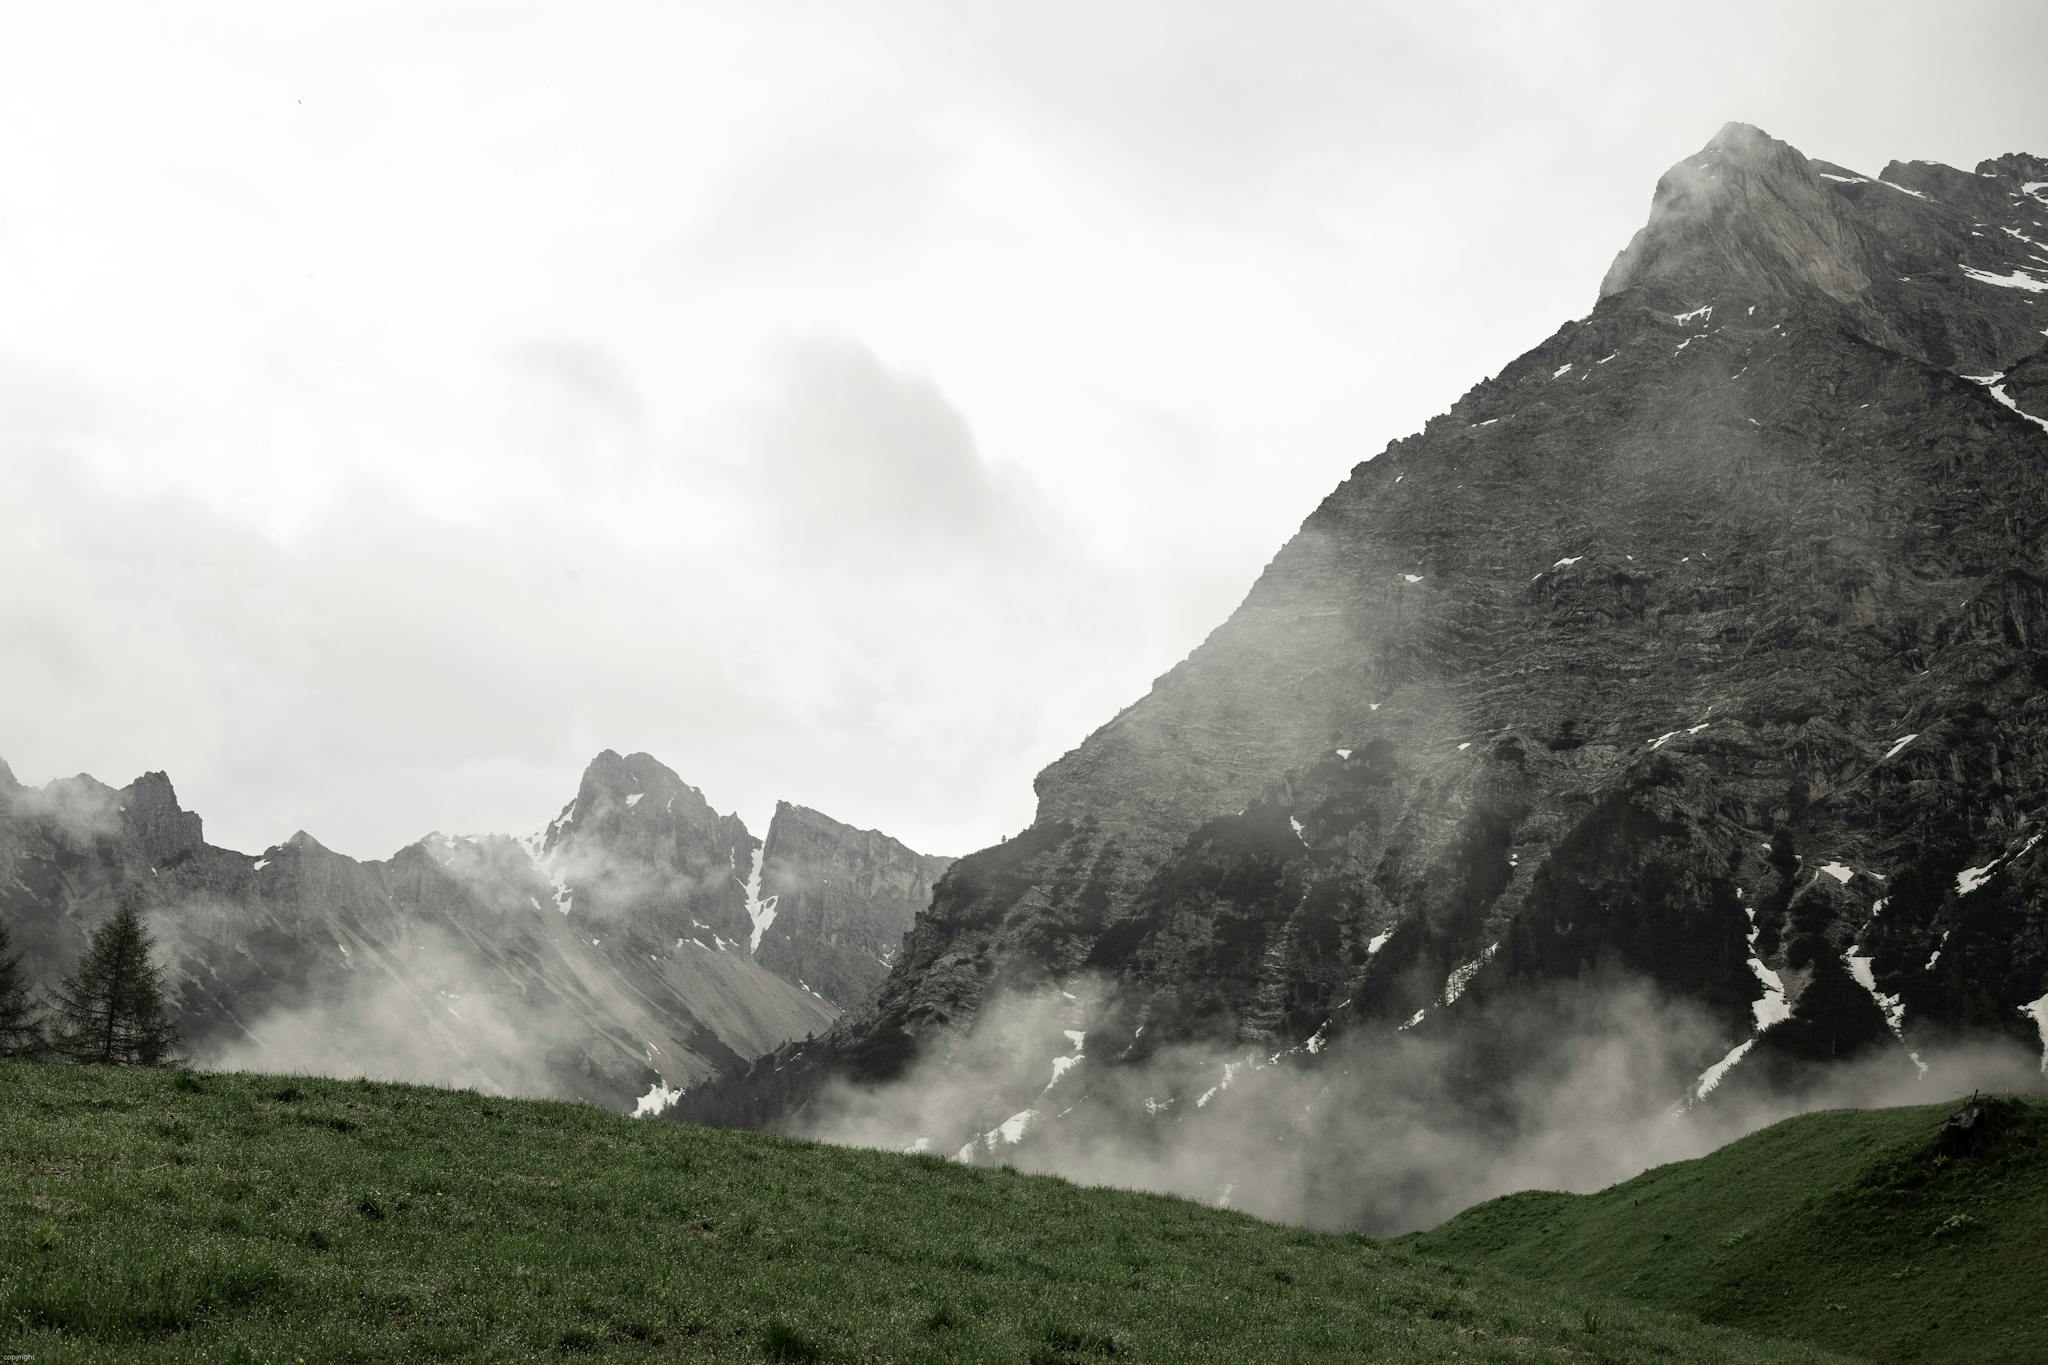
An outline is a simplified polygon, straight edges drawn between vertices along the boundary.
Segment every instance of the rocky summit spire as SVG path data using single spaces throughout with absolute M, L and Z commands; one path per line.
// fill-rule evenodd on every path
M 1812 317 L 1936 367 L 1970 375 L 1998 373 L 2039 348 L 2043 292 L 2048 292 L 2048 175 L 2038 157 L 2015 153 L 1982 162 L 1974 173 L 1928 162 L 1890 162 L 1876 178 L 1804 154 L 1747 124 L 1730 123 L 1696 154 L 1671 167 L 1656 185 L 1648 221 L 1616 259 L 1599 288 L 1601 300 L 1627 296 L 1674 313 L 1705 305 L 1808 309 Z
M 182 809 L 167 774 L 159 771 L 143 774 L 120 793 L 121 806 L 126 820 L 150 858 L 159 863 L 192 857 L 203 845 L 203 823 L 199 814 Z
M 1680 290 L 1704 287 L 1773 296 L 1816 290 L 1843 302 L 1860 299 L 1869 291 L 1880 250 L 1845 204 L 1829 192 L 1818 167 L 1794 148 L 1745 123 L 1729 123 L 1697 154 L 1674 165 L 1657 182 L 1648 223 L 1619 255 L 1600 286 L 1601 297 L 1652 284 Z

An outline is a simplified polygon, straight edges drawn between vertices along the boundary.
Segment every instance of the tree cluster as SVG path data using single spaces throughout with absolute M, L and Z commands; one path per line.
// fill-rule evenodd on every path
M 39 1003 L 23 978 L 20 953 L 12 951 L 7 927 L 0 923 L 0 1058 L 50 1058 L 79 1063 L 155 1066 L 176 1062 L 177 1031 L 165 1008 L 165 989 L 161 971 L 153 962 L 151 937 L 132 904 L 124 902 L 112 917 L 95 930 L 76 969 Z

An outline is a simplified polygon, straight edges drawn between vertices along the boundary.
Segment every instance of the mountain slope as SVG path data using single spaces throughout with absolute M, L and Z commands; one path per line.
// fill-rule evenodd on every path
M 1883 1111 L 1836 1111 L 1793 1118 L 1699 1160 L 1662 1167 L 1595 1195 L 1527 1193 L 1484 1204 L 1403 1243 L 1426 1256 L 1654 1303 L 1745 1330 L 1799 1339 L 1880 1362 L 2033 1362 L 2048 1358 L 2048 1317 L 2032 1291 L 2048 1281 L 2048 1247 L 2039 1235 L 2048 1211 L 2048 1101 L 2031 1098 Z
M 578 1107 L 364 1083 L 0 1065 L 0 1295 L 0 1338 L 9 1350 L 64 1361 L 532 1359 L 541 1356 L 809 1361 L 1251 1361 L 1504 1362 L 1582 1360 L 1752 1365 L 1838 1360 L 1828 1354 L 1471 1271 L 1433 1266 L 1354 1238 L 1308 1233 L 1162 1198 L 753 1135 L 631 1122 Z
M 1828 1058 L 1877 1055 L 1910 1079 L 1907 1047 L 1936 1064 L 1955 1038 L 1989 1032 L 2038 1051 L 2033 1002 L 2048 994 L 2048 926 L 2032 839 L 2048 813 L 2048 732 L 2041 727 L 2048 449 L 2038 377 L 2048 362 L 2048 174 L 2038 157 L 2008 156 L 1967 172 L 1896 163 L 1872 181 L 1734 124 L 1659 182 L 1648 225 L 1615 263 L 1595 307 L 1344 480 L 1274 560 L 1232 617 L 1140 699 L 1039 776 L 1037 822 L 1021 837 L 953 865 L 867 1018 L 692 1095 L 688 1117 L 801 1125 L 834 1080 L 885 1081 L 957 1048 L 960 1035 L 1007 993 L 1105 983 L 1092 1030 L 1119 1040 L 1101 1059 L 1136 1063 L 1181 1041 L 1278 1056 L 1314 1039 L 1453 1033 L 1494 1000 L 1560 983 L 1628 978 L 1704 1013 L 1712 1027 L 1673 1044 L 1700 1097 L 1724 1076 L 1799 1086 Z M 977 1097 L 936 1144 L 990 1129 L 1032 1102 L 1025 1090 Z M 1468 1096 L 1482 1110 L 1529 1057 L 1474 1061 Z
M 871 1003 L 917 914 L 930 904 L 931 888 L 952 860 L 919 854 L 879 831 L 854 829 L 806 807 L 779 802 L 771 820 L 762 851 L 759 895 L 774 902 L 774 921 L 761 931 L 755 959 L 787 980 L 801 982 L 843 1010 L 857 1010 Z
M 789 1040 L 825 1030 L 839 1011 L 818 992 L 756 960 L 750 949 L 761 907 L 748 882 L 762 844 L 654 758 L 605 751 L 586 768 L 575 797 L 543 831 L 525 838 L 429 836 L 384 861 L 359 862 L 326 849 L 305 832 L 254 857 L 205 844 L 199 815 L 182 809 L 165 775 L 148 774 L 119 791 L 82 776 L 31 790 L 0 774 L 0 901 L 32 979 L 54 982 L 74 963 L 89 933 L 121 899 L 136 901 L 159 941 L 189 1052 L 204 1065 L 383 1075 L 625 1106 L 641 1095 L 656 1110 L 677 1090 Z M 816 875 L 853 882 L 871 873 L 868 860 L 813 850 Z M 911 912 L 895 900 L 866 912 L 871 939 L 907 927 Z M 866 904 L 853 896 L 842 915 L 860 920 Z

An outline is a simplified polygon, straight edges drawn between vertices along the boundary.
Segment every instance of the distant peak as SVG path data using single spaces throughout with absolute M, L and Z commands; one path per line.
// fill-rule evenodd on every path
M 1974 170 L 1981 176 L 1991 176 L 2023 183 L 2048 182 L 2048 157 L 2016 152 L 1981 161 Z
M 0 791 L 11 791 L 19 789 L 21 785 L 16 778 L 11 768 L 4 759 L 0 759 Z
M 1746 152 L 1786 146 L 1755 126 L 1744 122 L 1732 121 L 1723 125 L 1706 146 L 1707 151 Z
M 144 772 L 130 784 L 126 792 L 130 804 L 160 805 L 175 808 L 177 803 L 175 790 L 166 772 L 159 771 Z
M 580 784 L 584 793 L 617 795 L 656 790 L 670 791 L 685 785 L 677 774 L 648 753 L 638 751 L 626 756 L 610 748 L 602 751 L 587 765 Z

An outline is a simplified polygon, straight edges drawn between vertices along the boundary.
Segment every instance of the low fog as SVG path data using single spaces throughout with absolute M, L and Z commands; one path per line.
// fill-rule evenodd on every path
M 203 1069 L 390 1080 L 531 1097 L 565 1097 L 547 1055 L 560 1023 L 519 997 L 498 998 L 487 983 L 487 968 L 435 933 L 417 943 L 418 955 L 434 965 L 402 977 L 366 969 L 300 1005 L 270 1008 L 248 1023 L 246 1035 L 200 1048 L 192 1061 Z
M 1794 1113 L 1827 1108 L 1926 1104 L 1982 1090 L 2036 1090 L 2043 1084 L 2037 1057 L 1997 1041 L 1932 1054 L 1924 1080 L 1897 1054 L 1835 1067 L 1815 1089 L 1757 1096 L 1731 1081 L 1697 1107 L 1683 1104 L 1700 1072 L 1728 1043 L 1701 1013 L 1636 981 L 1564 987 L 1472 1013 L 1456 1033 L 1419 1036 L 1386 1027 L 1257 1047 L 1176 1045 L 1144 1054 L 1142 1037 L 1084 985 L 1001 996 L 959 1043 L 924 1055 L 900 1081 L 875 1088 L 834 1087 L 813 1106 L 797 1131 L 821 1140 L 1004 1164 L 1090 1183 L 1170 1193 L 1288 1223 L 1385 1235 L 1431 1226 L 1481 1200 L 1525 1189 L 1592 1191 L 1664 1163 L 1691 1158 Z

